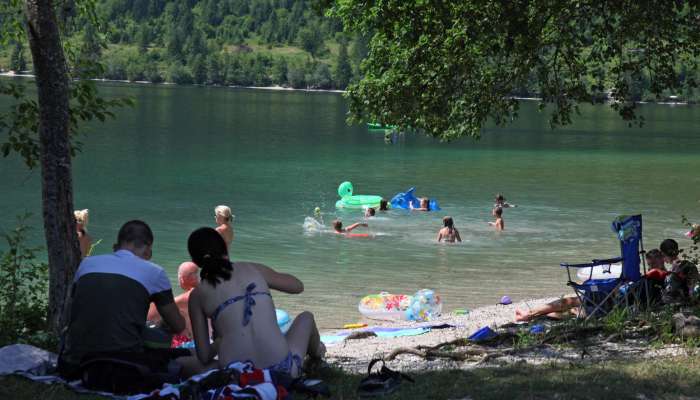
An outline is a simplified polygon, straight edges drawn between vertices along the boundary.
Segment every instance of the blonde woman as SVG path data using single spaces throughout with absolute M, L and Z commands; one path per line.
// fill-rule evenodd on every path
M 86 229 L 88 224 L 89 212 L 88 208 L 81 210 L 74 210 L 74 216 L 76 224 L 76 229 L 79 241 L 80 249 L 81 253 L 81 257 L 84 258 L 89 255 L 90 250 L 92 243 L 92 239 L 88 233 Z
M 216 231 L 221 235 L 224 240 L 228 249 L 231 243 L 234 238 L 234 234 L 232 226 L 233 216 L 229 207 L 224 205 L 220 205 L 215 208 L 215 217 L 217 226 Z

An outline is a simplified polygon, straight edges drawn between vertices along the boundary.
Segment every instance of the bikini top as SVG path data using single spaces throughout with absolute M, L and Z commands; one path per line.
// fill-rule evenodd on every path
M 251 282 L 246 288 L 245 294 L 233 297 L 220 304 L 215 310 L 211 317 L 212 323 L 216 320 L 221 311 L 230 305 L 242 300 L 244 303 L 243 326 L 247 326 L 253 313 L 252 308 L 256 303 L 254 297 L 257 295 L 266 295 L 271 297 L 270 292 L 255 292 L 256 284 Z

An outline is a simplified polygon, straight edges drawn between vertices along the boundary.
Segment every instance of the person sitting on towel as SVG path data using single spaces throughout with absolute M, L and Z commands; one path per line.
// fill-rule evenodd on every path
M 212 367 L 226 368 L 231 362 L 250 360 L 257 368 L 263 368 L 297 377 L 301 375 L 303 359 L 307 356 L 314 359 L 322 359 L 326 350 L 322 342 L 312 313 L 303 312 L 295 318 L 287 333 L 283 335 L 277 324 L 276 311 L 270 289 L 292 294 L 301 293 L 304 287 L 301 281 L 292 275 L 278 272 L 262 264 L 251 262 L 231 262 L 225 242 L 213 228 L 201 228 L 194 231 L 188 239 L 188 248 L 192 261 L 200 267 L 202 281 L 199 286 L 192 290 L 189 301 L 189 312 L 192 324 L 197 357 L 202 364 Z M 216 334 L 214 342 L 210 343 L 209 319 Z
M 147 347 L 153 332 L 145 326 L 150 302 L 154 303 L 164 323 L 171 333 L 181 333 L 186 327 L 185 321 L 174 301 L 171 284 L 163 268 L 151 262 L 154 238 L 150 227 L 143 221 L 133 220 L 124 224 L 119 231 L 114 253 L 88 257 L 82 261 L 75 275 L 72 287 L 72 301 L 70 305 L 70 317 L 62 351 L 59 356 L 58 370 L 61 375 L 70 380 L 81 378 L 81 363 L 102 355 L 118 353 L 132 360 L 142 361 L 159 370 L 182 376 L 188 376 L 202 369 L 189 353 L 166 348 L 151 349 Z

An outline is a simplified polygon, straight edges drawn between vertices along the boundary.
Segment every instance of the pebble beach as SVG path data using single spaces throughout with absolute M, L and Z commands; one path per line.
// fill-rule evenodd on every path
M 432 329 L 428 332 L 418 335 L 392 338 L 372 337 L 345 340 L 327 345 L 327 351 L 326 358 L 329 363 L 349 371 L 361 373 L 365 372 L 368 364 L 372 359 L 384 357 L 394 350 L 403 347 L 432 346 L 469 336 L 480 328 L 487 326 L 494 328 L 513 322 L 516 308 L 526 308 L 549 302 L 559 297 L 549 297 L 518 302 L 508 305 L 496 305 L 481 307 L 470 311 L 465 315 L 457 315 L 453 313 L 447 313 L 438 318 L 426 323 L 403 321 L 391 321 L 367 320 L 363 321 L 370 326 L 414 328 L 429 325 L 438 325 L 447 324 L 455 327 L 448 328 Z M 398 356 L 391 364 L 392 368 L 403 370 L 425 370 L 464 367 L 463 363 L 447 360 L 424 360 L 418 357 L 410 355 Z M 323 331 L 322 335 L 338 333 L 340 331 Z
M 385 358 L 395 350 L 401 348 L 430 347 L 455 340 L 466 338 L 482 327 L 498 328 L 508 324 L 513 325 L 516 308 L 527 308 L 552 301 L 562 296 L 522 301 L 508 305 L 494 305 L 477 308 L 465 315 L 443 314 L 440 318 L 430 321 L 429 325 L 450 324 L 453 328 L 432 329 L 428 332 L 420 335 L 393 338 L 371 337 L 344 340 L 327 346 L 326 360 L 329 364 L 350 373 L 366 374 L 368 365 L 373 358 Z M 474 360 L 458 361 L 446 358 L 436 358 L 428 359 L 411 354 L 401 354 L 392 360 L 387 361 L 386 365 L 392 369 L 410 373 L 437 370 L 460 369 L 465 370 L 482 367 L 523 363 L 538 365 L 555 363 L 568 365 L 582 362 L 597 363 L 608 361 L 612 359 L 654 359 L 660 357 L 676 357 L 690 354 L 686 345 L 668 343 L 651 347 L 646 340 L 632 339 L 620 341 L 611 341 L 600 337 L 593 346 L 586 346 L 583 352 L 575 347 L 540 346 L 511 353 L 484 363 Z M 369 326 L 398 327 L 414 328 L 427 325 L 425 323 L 398 321 L 394 322 L 365 320 Z M 323 331 L 322 335 L 335 333 Z

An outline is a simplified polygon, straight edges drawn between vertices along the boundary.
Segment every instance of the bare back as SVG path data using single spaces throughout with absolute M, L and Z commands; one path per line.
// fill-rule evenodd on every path
M 457 241 L 461 242 L 461 238 L 456 228 L 443 227 L 439 232 L 438 239 L 439 242 L 442 241 L 453 243 Z
M 216 228 L 216 231 L 221 235 L 224 240 L 225 244 L 226 242 L 227 249 L 230 249 L 230 246 L 234 237 L 234 234 L 233 229 L 230 224 L 226 223 L 223 223 Z
M 202 336 L 206 325 L 202 325 L 202 317 L 212 318 L 220 306 L 231 299 L 241 296 L 239 300 L 220 308 L 212 325 L 217 335 L 219 364 L 223 368 L 233 361 L 251 360 L 256 366 L 266 367 L 276 364 L 289 353 L 289 347 L 277 324 L 275 308 L 267 281 L 254 263 L 235 262 L 231 279 L 221 282 L 215 286 L 204 280 L 193 292 L 190 298 L 191 307 L 200 308 L 196 310 L 190 309 L 190 313 L 197 312 L 198 318 L 191 315 L 195 339 Z M 244 325 L 246 304 L 251 304 L 249 298 L 255 302 L 250 307 L 251 313 L 248 324 Z M 254 284 L 254 289 L 246 290 Z M 201 338 L 196 345 L 200 347 Z

